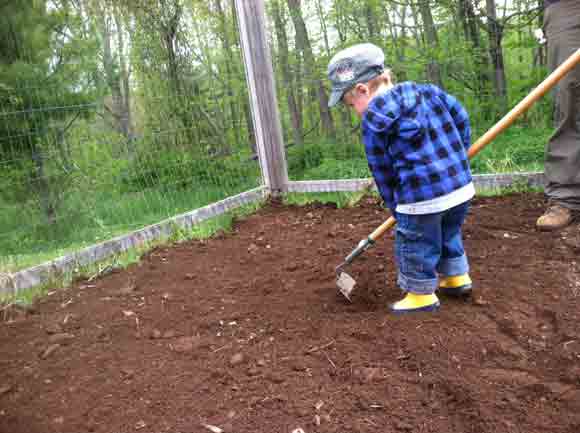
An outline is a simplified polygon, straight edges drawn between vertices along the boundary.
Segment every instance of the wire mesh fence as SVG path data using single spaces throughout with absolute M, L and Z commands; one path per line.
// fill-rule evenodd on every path
M 260 185 L 260 170 L 251 150 L 221 143 L 192 141 L 189 135 L 195 132 L 192 126 L 178 127 L 167 124 L 158 130 L 145 128 L 128 139 L 103 122 L 99 115 L 103 107 L 83 108 L 86 119 L 73 121 L 75 114 L 64 115 L 63 120 L 41 131 L 33 130 L 5 137 L 3 143 L 31 146 L 18 155 L 14 152 L 2 161 L 0 220 L 0 249 L 3 261 L 2 268 L 7 271 L 31 265 L 64 253 L 214 202 Z M 30 111 L 2 112 L 0 123 L 19 123 Z M 39 109 L 41 116 L 47 112 Z
M 36 15 L 37 21 L 25 23 L 19 30 L 19 54 L 15 59 L 0 62 L 0 272 L 13 272 L 188 211 L 213 203 L 263 184 L 255 148 L 248 95 L 239 46 L 233 36 L 231 49 L 225 52 L 223 46 L 207 45 L 202 26 L 209 30 L 221 20 L 211 16 L 207 22 L 193 25 L 186 18 L 208 12 L 201 6 L 173 10 L 169 18 L 181 19 L 169 44 L 150 41 L 148 31 L 155 30 L 160 39 L 169 35 L 152 11 L 119 9 L 106 2 L 94 2 L 92 11 L 68 6 L 67 12 L 74 18 L 85 19 L 88 24 L 63 21 L 61 31 L 70 34 L 63 40 L 48 40 L 39 48 L 27 35 L 38 23 L 59 18 L 48 9 L 24 11 Z M 223 13 L 228 32 L 233 30 L 233 15 Z M 83 24 L 94 28 L 98 36 L 94 38 L 84 31 Z M 84 58 L 82 71 L 68 65 Z M 13 11 L 14 22 L 22 16 Z M 78 48 L 86 50 L 76 55 L 73 51 Z M 48 54 L 38 54 L 43 48 Z

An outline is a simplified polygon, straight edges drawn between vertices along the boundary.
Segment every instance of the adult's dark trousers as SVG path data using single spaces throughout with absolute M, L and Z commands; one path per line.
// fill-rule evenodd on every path
M 545 155 L 546 195 L 553 201 L 573 210 L 580 210 L 580 65 L 578 65 L 555 87 L 555 131 L 547 143 Z M 553 70 L 562 63 L 580 47 L 580 0 L 561 0 L 551 4 L 546 8 L 544 16 L 544 32 L 546 36 L 548 47 L 548 61 L 550 69 Z

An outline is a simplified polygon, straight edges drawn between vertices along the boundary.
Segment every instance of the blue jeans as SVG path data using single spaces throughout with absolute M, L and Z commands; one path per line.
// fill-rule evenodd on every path
M 419 294 L 429 294 L 434 293 L 438 286 L 438 275 L 445 276 L 463 275 L 469 271 L 468 261 L 464 250 L 461 229 L 469 208 L 469 201 L 440 213 L 420 215 L 414 215 L 395 213 L 397 223 L 395 245 L 395 256 L 399 270 L 398 275 L 398 284 L 403 291 Z

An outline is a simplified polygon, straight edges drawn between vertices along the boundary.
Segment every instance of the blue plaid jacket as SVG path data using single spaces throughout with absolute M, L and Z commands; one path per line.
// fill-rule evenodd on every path
M 467 150 L 471 144 L 469 118 L 467 112 L 457 100 L 434 85 L 404 82 L 373 98 L 362 118 L 362 132 L 368 164 L 385 204 L 394 212 L 398 203 L 415 203 L 446 195 L 470 183 L 472 179 L 468 161 Z

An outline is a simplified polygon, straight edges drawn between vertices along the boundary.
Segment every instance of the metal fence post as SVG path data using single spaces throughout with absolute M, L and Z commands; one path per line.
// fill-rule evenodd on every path
M 242 49 L 255 132 L 258 154 L 264 182 L 274 196 L 286 192 L 288 181 L 287 167 L 280 119 L 275 88 L 274 75 L 267 38 L 265 20 L 265 9 L 263 0 L 235 0 Z

